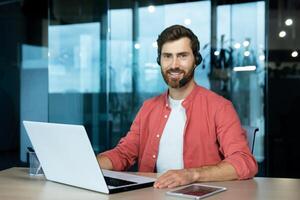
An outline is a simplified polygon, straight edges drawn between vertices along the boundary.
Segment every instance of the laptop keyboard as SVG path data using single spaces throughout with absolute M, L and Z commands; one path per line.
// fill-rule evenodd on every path
M 109 177 L 104 176 L 105 180 L 107 184 L 108 185 L 116 187 L 120 186 L 129 185 L 136 184 L 136 182 L 133 182 L 120 179 Z

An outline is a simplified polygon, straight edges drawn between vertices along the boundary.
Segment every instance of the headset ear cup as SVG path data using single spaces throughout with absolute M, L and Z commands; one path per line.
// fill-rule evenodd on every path
M 157 60 L 158 65 L 160 65 L 160 55 L 158 55 Z
M 195 58 L 195 63 L 198 67 L 199 63 L 200 65 L 202 61 L 202 57 L 200 53 L 197 53 L 196 60 Z
M 203 59 L 201 54 L 199 52 L 199 64 L 197 65 L 201 64 L 201 63 Z

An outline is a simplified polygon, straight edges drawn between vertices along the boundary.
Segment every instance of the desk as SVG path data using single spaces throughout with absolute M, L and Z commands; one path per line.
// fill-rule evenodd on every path
M 0 171 L 0 200 L 44 200 L 48 199 L 55 200 L 101 200 L 117 200 L 121 199 L 146 200 L 158 200 L 163 199 L 172 200 L 181 199 L 176 197 L 166 196 L 164 193 L 170 189 L 155 189 L 151 187 L 142 189 L 125 192 L 111 195 L 107 195 L 95 192 L 60 184 L 45 180 L 43 176 L 37 177 L 28 175 L 28 168 L 11 168 L 6 170 Z M 204 199 L 211 200 L 217 199 L 228 200 L 239 199 L 248 200 L 252 199 L 275 200 L 281 200 L 285 199 L 290 200 L 300 200 L 300 179 L 270 178 L 255 178 L 250 180 L 240 181 L 212 182 L 204 184 L 227 187 L 228 191 L 223 192 Z M 154 177 L 157 175 L 156 174 L 148 173 L 144 173 L 143 175 Z

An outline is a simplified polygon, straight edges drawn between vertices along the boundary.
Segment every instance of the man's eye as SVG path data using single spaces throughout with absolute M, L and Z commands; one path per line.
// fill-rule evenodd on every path
M 170 58 L 172 56 L 168 55 L 163 55 L 163 58 Z
M 186 58 L 187 56 L 187 54 L 180 54 L 178 57 L 182 59 Z

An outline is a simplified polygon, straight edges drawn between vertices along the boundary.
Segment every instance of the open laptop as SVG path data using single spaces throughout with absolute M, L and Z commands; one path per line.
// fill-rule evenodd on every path
M 120 172 L 105 170 L 100 168 L 84 127 L 81 125 L 73 125 L 39 122 L 27 121 L 23 121 L 24 126 L 43 169 L 46 179 L 52 181 L 65 184 L 87 189 L 108 194 L 142 188 L 152 186 L 155 180 L 156 179 L 129 174 L 125 172 Z

